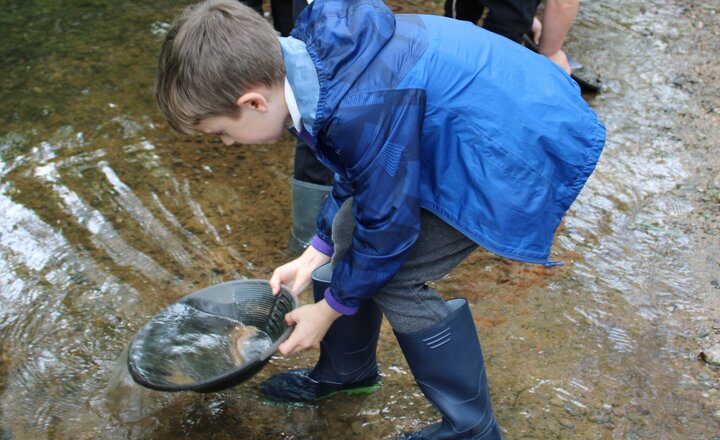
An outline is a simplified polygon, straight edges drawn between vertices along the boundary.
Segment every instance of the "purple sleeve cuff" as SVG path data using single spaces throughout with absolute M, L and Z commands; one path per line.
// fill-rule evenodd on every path
M 346 306 L 340 303 L 336 300 L 332 294 L 331 289 L 328 287 L 325 291 L 324 296 L 326 301 L 330 307 L 339 313 L 343 315 L 353 315 L 357 312 L 359 307 L 352 307 Z
M 310 241 L 310 245 L 317 250 L 322 253 L 328 256 L 332 256 L 334 252 L 334 247 L 332 244 L 328 244 L 317 235 L 314 235 Z

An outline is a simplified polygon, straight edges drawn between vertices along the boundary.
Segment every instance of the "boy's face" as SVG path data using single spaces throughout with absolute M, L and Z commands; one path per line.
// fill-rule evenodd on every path
M 272 93 L 249 92 L 238 99 L 238 106 L 240 110 L 240 116 L 216 116 L 207 118 L 200 121 L 195 128 L 200 131 L 207 134 L 215 134 L 219 136 L 223 143 L 229 146 L 235 143 L 244 144 L 265 144 L 278 142 L 285 132 L 288 113 L 283 93 Z

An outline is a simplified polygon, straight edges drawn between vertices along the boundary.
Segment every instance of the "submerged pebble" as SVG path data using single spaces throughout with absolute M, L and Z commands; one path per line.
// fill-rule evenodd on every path
M 556 397 L 550 400 L 550 404 L 554 406 L 559 407 L 561 408 L 565 406 L 564 402 L 560 399 Z
M 708 349 L 701 352 L 700 357 L 706 362 L 711 365 L 720 366 L 720 344 L 717 344 L 712 347 Z
M 592 414 L 588 419 L 590 422 L 600 424 L 606 423 L 610 421 L 610 417 L 606 414 Z
M 559 418 L 559 423 L 563 428 L 570 429 L 574 429 L 575 427 L 574 423 L 568 419 L 562 418 L 560 420 Z

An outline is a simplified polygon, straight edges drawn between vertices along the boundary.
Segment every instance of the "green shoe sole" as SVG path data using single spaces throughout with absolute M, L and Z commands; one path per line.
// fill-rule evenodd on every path
M 353 382 L 343 385 L 339 383 L 317 381 L 309 377 L 310 369 L 293 369 L 273 376 L 261 383 L 261 391 L 264 396 L 274 401 L 294 403 L 312 403 L 340 394 L 351 395 L 374 393 L 381 386 L 381 378 L 378 374 Z
M 376 392 L 380 388 L 381 384 L 379 382 L 369 386 L 353 388 L 336 391 L 328 394 L 319 398 L 318 400 L 322 400 L 341 394 L 349 395 L 366 394 L 370 394 Z
M 381 386 L 380 382 L 369 386 L 340 390 L 336 391 L 320 397 L 313 401 L 299 401 L 287 400 L 273 399 L 266 396 L 263 399 L 264 402 L 272 406 L 298 406 L 311 405 L 338 395 L 350 395 L 371 394 L 378 390 Z

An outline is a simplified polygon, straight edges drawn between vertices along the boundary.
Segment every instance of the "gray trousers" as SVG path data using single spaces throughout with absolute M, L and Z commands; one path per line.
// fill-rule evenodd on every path
M 445 276 L 475 250 L 478 245 L 441 219 L 428 211 L 422 210 L 420 232 L 418 239 L 411 249 L 409 257 L 396 274 L 382 290 L 374 295 L 373 299 L 386 317 L 395 331 L 406 333 L 422 330 L 445 318 L 449 312 L 444 300 L 438 293 L 426 285 L 426 281 L 437 280 Z M 333 266 L 351 246 L 354 223 L 352 212 L 353 198 L 349 198 L 341 207 L 335 217 L 332 228 L 332 237 L 334 244 Z

